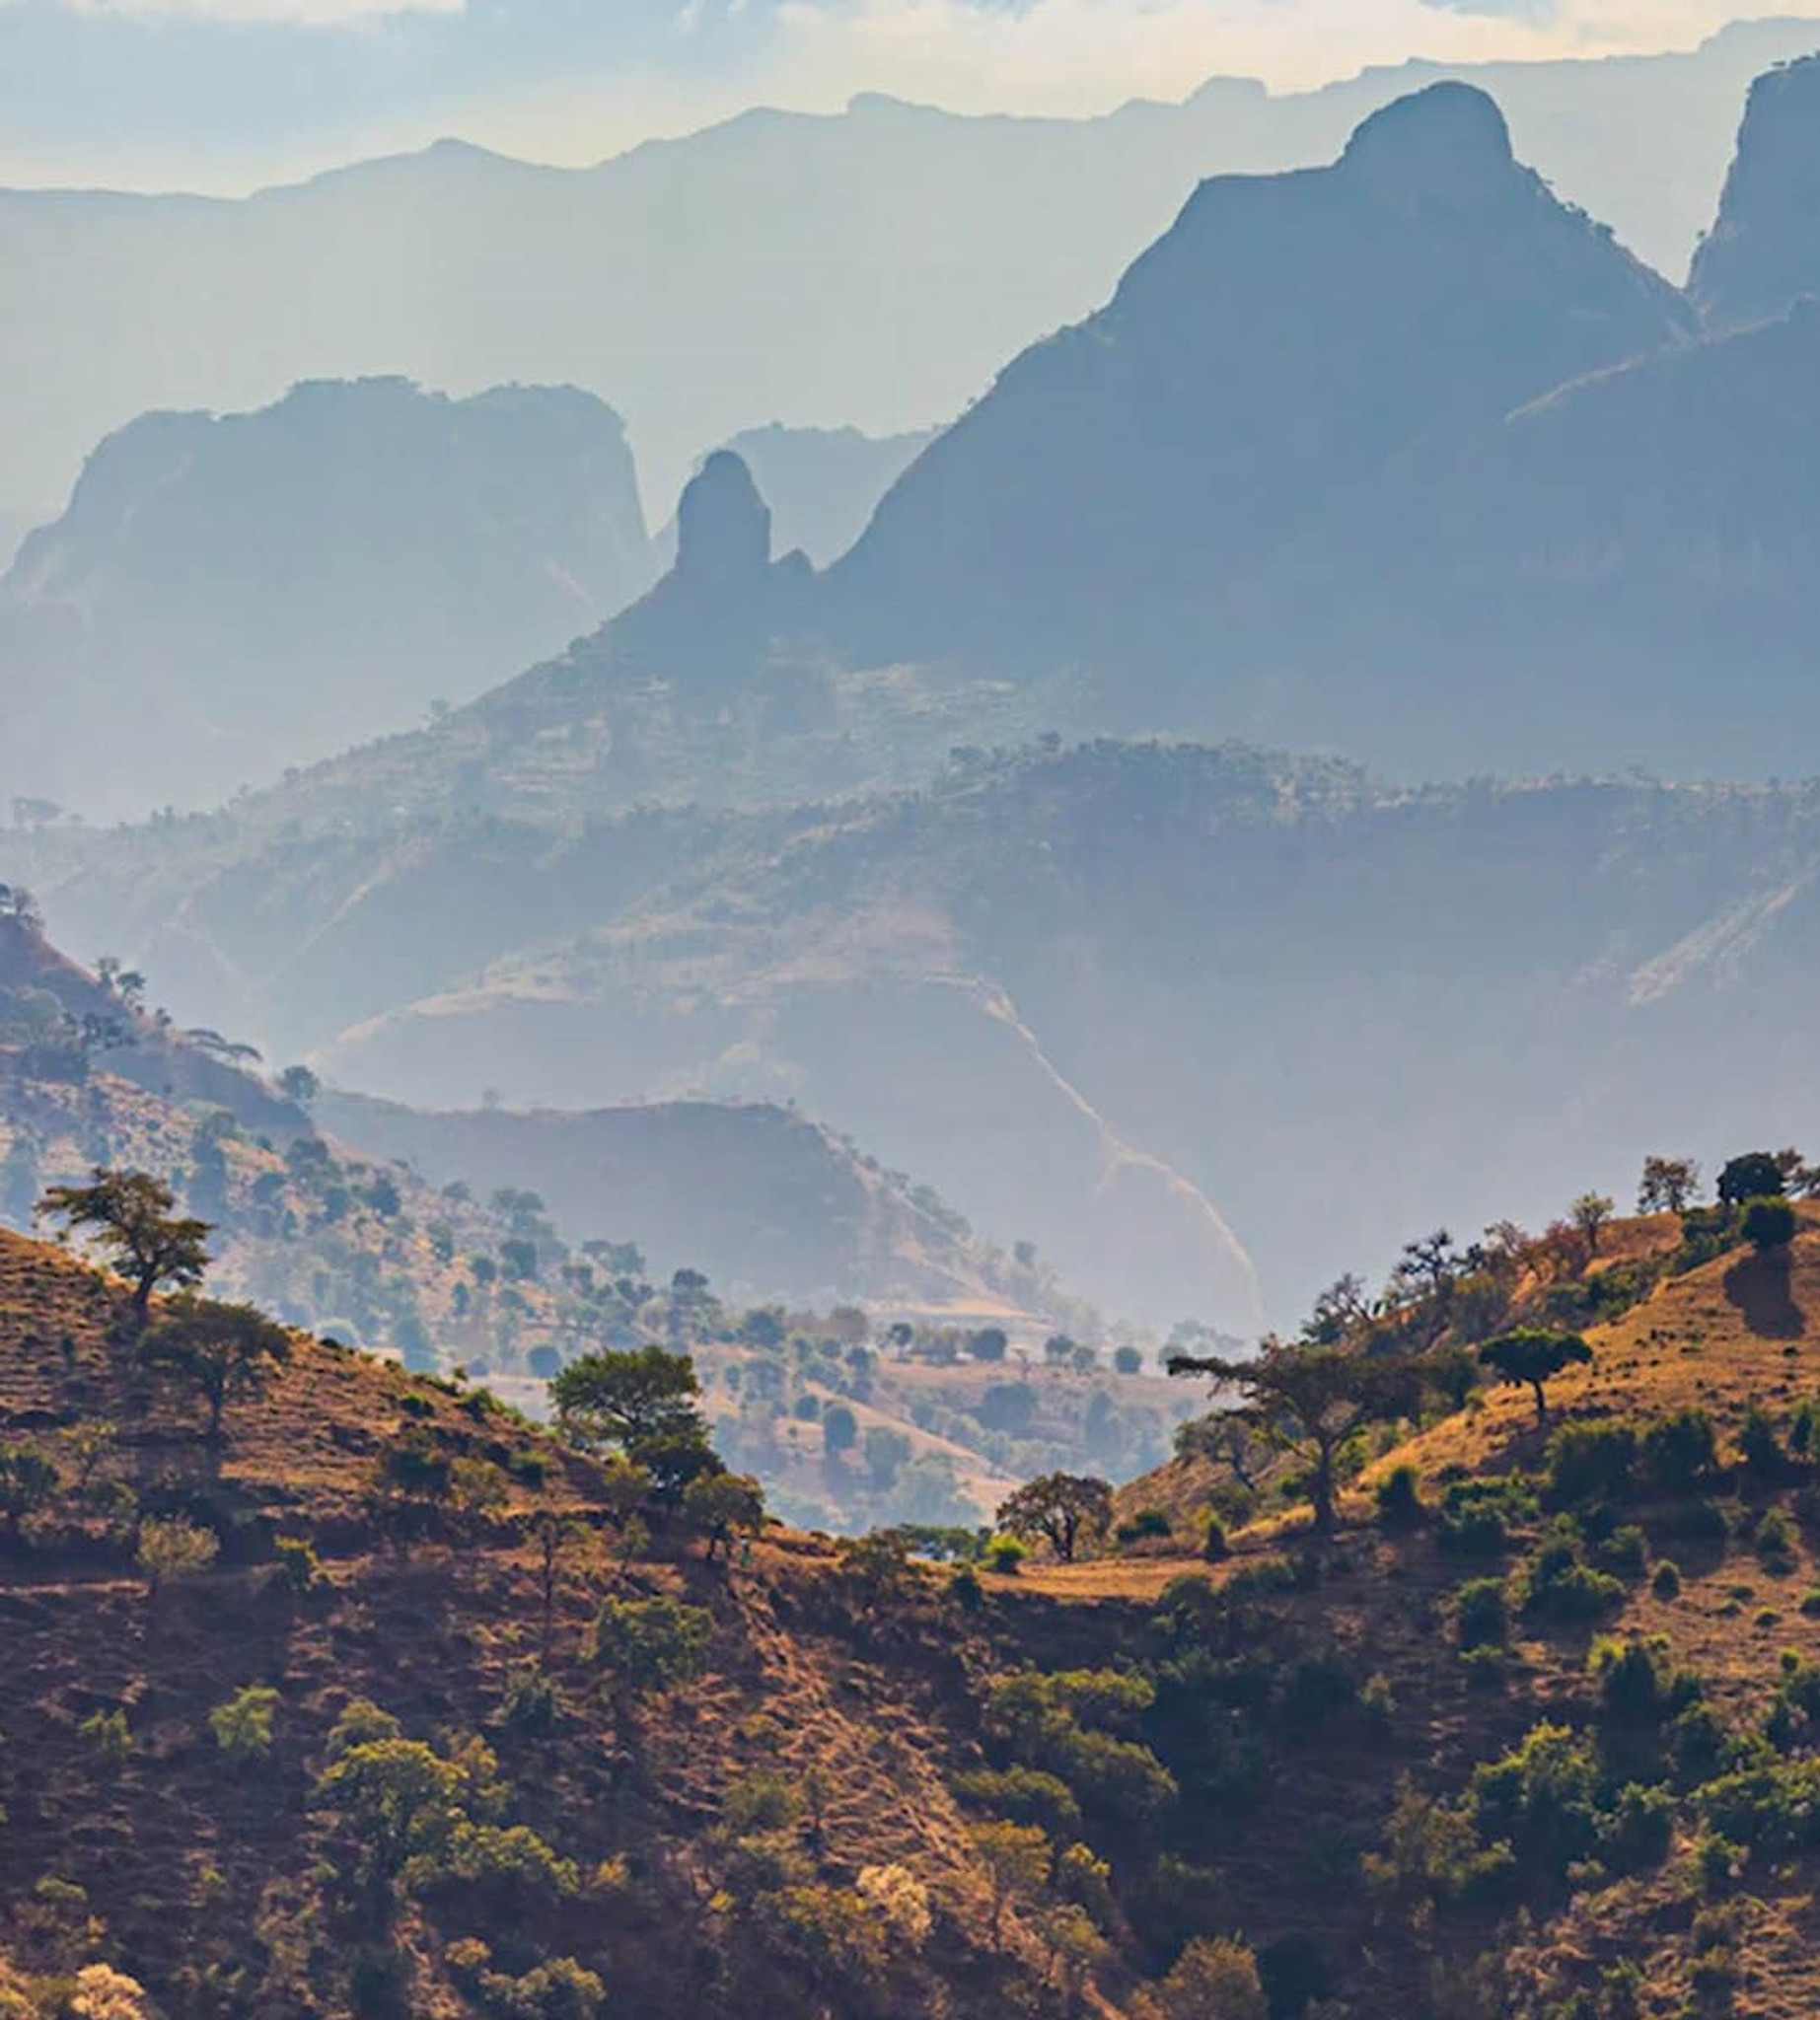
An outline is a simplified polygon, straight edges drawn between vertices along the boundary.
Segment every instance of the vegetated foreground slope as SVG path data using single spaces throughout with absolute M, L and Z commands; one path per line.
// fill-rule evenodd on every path
M 986 1518 L 1022 1473 L 1088 1464 L 1132 1471 L 1159 1458 L 1187 1402 L 1030 1254 L 1007 1256 L 979 1241 L 938 1197 L 783 1111 L 692 1105 L 581 1117 L 415 1118 L 375 1104 L 324 1099 L 314 1118 L 273 1093 L 212 1034 L 176 1034 L 137 1007 L 138 976 L 93 977 L 55 954 L 26 922 L 0 920 L 0 1222 L 28 1232 L 45 1187 L 81 1182 L 96 1164 L 148 1171 L 171 1182 L 186 1209 L 210 1222 L 214 1279 L 225 1295 L 251 1298 L 286 1322 L 398 1356 L 416 1372 L 461 1368 L 540 1415 L 548 1379 L 586 1349 L 657 1334 L 695 1352 L 723 1446 L 796 1521 L 845 1532 L 887 1521 L 974 1524 Z M 421 1152 L 432 1182 L 399 1152 Z
M 80 1967 L 130 1973 L 162 2013 L 488 2015 L 750 2011 L 754 1995 L 853 2020 L 1012 2010 L 1201 2020 L 1209 2012 L 1462 2020 L 1810 2012 L 1818 1988 L 1808 1923 L 1817 1873 L 1810 1739 L 1820 1708 L 1811 1533 L 1817 1410 L 1809 1319 L 1820 1300 L 1820 1229 L 1797 1207 L 1792 1237 L 1747 1252 L 1725 1213 L 1606 1231 L 1607 1268 L 1632 1271 L 1616 1318 L 1585 1332 L 1591 1362 L 1551 1382 L 1545 1425 L 1525 1394 L 1480 1389 L 1379 1457 L 1325 1541 L 1278 1517 L 1233 1536 L 1221 1560 L 1110 1558 L 1008 1575 L 917 1569 L 884 1539 L 837 1551 L 779 1530 L 731 1546 L 658 1502 L 633 1519 L 620 1473 L 554 1446 L 485 1398 L 299 1339 L 263 1391 L 232 1403 L 219 1444 L 200 1438 L 194 1402 L 139 1364 L 123 1296 L 56 1253 L 0 1234 L 0 1444 L 15 1483 L 42 1463 L 0 1547 L 10 1658 L 0 1675 L 0 1939 L 24 2012 L 54 2012 Z M 1583 1254 L 1551 1297 L 1591 1295 Z

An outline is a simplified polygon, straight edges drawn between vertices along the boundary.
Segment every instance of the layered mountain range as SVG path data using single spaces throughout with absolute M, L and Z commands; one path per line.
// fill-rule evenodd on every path
M 625 414 L 654 497 L 671 497 L 696 455 L 771 419 L 887 433 L 947 419 L 978 394 L 1006 355 L 1102 300 L 1133 250 L 1160 232 L 1201 176 L 1323 161 L 1367 113 L 1444 73 L 1418 63 L 1281 98 L 1247 80 L 1214 79 L 1180 106 L 1137 102 L 1096 120 L 966 117 L 870 96 L 831 117 L 757 109 L 709 130 L 580 170 L 543 168 L 453 142 L 235 200 L 70 189 L 0 192 L 0 268 L 31 311 L 0 326 L 0 435 L 9 447 L 0 510 L 38 507 L 63 495 L 92 444 L 148 408 L 250 407 L 274 399 L 297 378 L 400 373 L 460 393 L 518 380 L 586 386 Z M 1687 54 L 1468 68 L 1508 108 L 1526 158 L 1675 278 L 1711 213 L 1745 85 L 1772 63 L 1815 47 L 1812 23 L 1774 21 L 1736 26 Z
M 1381 1253 L 1426 1219 L 1426 1199 L 1517 1198 L 1545 1217 L 1573 1173 L 1620 1186 L 1645 1148 L 1712 1126 L 1673 1065 L 1689 1048 L 1721 1060 L 1725 1114 L 1791 1134 L 1779 1000 L 1810 968 L 1811 795 L 1779 788 L 1611 784 L 1412 790 L 1398 776 L 1654 764 L 1687 775 L 1803 770 L 1818 323 L 1794 298 L 1767 321 L 1726 314 L 1716 249 L 1694 299 L 1674 291 L 1515 161 L 1498 109 L 1480 92 L 1442 83 L 1373 116 L 1329 169 L 1207 183 L 1096 318 L 1028 351 L 898 478 L 857 546 L 826 573 L 774 547 L 767 507 L 739 456 L 710 456 L 685 493 L 671 574 L 600 633 L 422 731 L 358 750 L 214 818 L 102 838 L 50 829 L 5 844 L 67 932 L 135 949 L 185 1014 L 231 1020 L 359 1086 L 419 1105 L 599 1106 L 657 1096 L 793 1100 L 929 1180 L 997 1241 L 1029 1238 L 1094 1299 L 1162 1325 L 1193 1311 L 1238 1331 L 1306 1299 L 1311 1249 Z M 1820 152 L 1809 63 L 1754 94 L 1713 247 L 1752 245 L 1764 273 L 1811 227 L 1755 167 Z M 1376 769 L 1074 735 L 1154 728 L 1200 740 L 1238 731 L 1372 757 Z M 1361 1190 L 1355 1173 L 1394 1128 L 1400 1168 Z M 1569 1074 L 1579 1093 L 1565 1115 L 1534 1098 Z

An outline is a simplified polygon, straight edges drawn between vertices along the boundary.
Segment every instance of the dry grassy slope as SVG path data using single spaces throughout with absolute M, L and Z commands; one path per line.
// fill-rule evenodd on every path
M 492 1728 L 509 1673 L 535 1651 L 539 1606 L 528 1519 L 547 1509 L 593 1519 L 593 1471 L 533 1428 L 397 1369 L 299 1337 L 292 1363 L 262 1397 L 234 1407 L 224 1452 L 196 1441 L 193 1412 L 133 1377 L 108 1335 L 123 1307 L 118 1291 L 55 1251 L 0 1232 L 0 1443 L 104 1415 L 122 1425 L 120 1469 L 146 1493 L 206 1508 L 232 1539 L 217 1569 L 152 1597 L 122 1559 L 0 1551 L 0 1952 L 42 1970 L 48 1941 L 30 1897 L 45 1875 L 83 1887 L 107 1933 L 79 1946 L 132 1968 L 175 2014 L 343 2014 L 304 1904 L 314 1848 L 307 1796 L 327 1729 L 350 1695 L 370 1695 L 424 1739 Z M 944 1729 L 964 1691 L 956 1648 L 918 1617 L 859 1623 L 826 1549 L 780 1534 L 731 1576 L 663 1537 L 623 1589 L 679 1592 L 714 1611 L 717 1625 L 710 1676 L 671 1695 L 646 1722 L 642 1772 L 619 1775 L 579 1651 L 588 1619 L 618 1575 L 596 1529 L 564 1554 L 551 1666 L 571 1704 L 558 1743 L 500 1748 L 516 1813 L 586 1869 L 628 1852 L 632 1880 L 535 1928 L 540 1948 L 587 1958 L 614 1985 L 616 2010 L 656 2016 L 716 2010 L 717 1984 L 737 1965 L 753 1996 L 779 1989 L 776 1964 L 702 1910 L 716 1878 L 697 1839 L 729 1785 L 760 1767 L 799 1777 L 812 1763 L 830 1780 L 822 1876 L 847 1880 L 864 1864 L 903 1861 L 960 1902 L 942 1967 L 959 2014 L 1026 1967 L 979 1963 L 978 1880 L 942 1774 L 970 1753 L 965 1724 Z M 516 1479 L 493 1515 L 438 1521 L 406 1549 L 386 1544 L 366 1498 L 375 1456 L 407 1425 L 426 1428 L 444 1449 L 518 1467 L 535 1454 L 549 1468 L 542 1486 Z M 225 1763 L 209 1738 L 208 1709 L 249 1682 L 281 1689 L 273 1752 L 251 1772 Z M 439 1959 L 444 1930 L 407 1917 L 412 2015 L 469 2012 Z M 297 1601 L 271 1580 L 270 1532 L 314 1539 L 328 1574 L 322 1590 Z M 115 1768 L 77 1732 L 83 1719 L 125 1706 L 134 1750 Z M 197 1980 L 241 1972 L 231 1995 Z M 315 1977 L 317 2004 L 304 1999 L 292 1971 Z
M 1584 1665 L 1594 1629 L 1516 1630 L 1514 1686 L 1491 1695 L 1465 1681 L 1448 1623 L 1447 1598 L 1459 1582 L 1498 1568 L 1498 1563 L 1442 1556 L 1425 1537 L 1387 1539 L 1369 1524 L 1369 1488 L 1394 1467 L 1414 1466 L 1428 1496 L 1447 1479 L 1540 1466 L 1547 1435 L 1562 1423 L 1659 1416 L 1692 1407 L 1710 1411 L 1719 1431 L 1721 1460 L 1736 1461 L 1736 1431 L 1753 1404 L 1783 1424 L 1797 1404 L 1820 1396 L 1820 1207 L 1800 1204 L 1801 1232 L 1785 1257 L 1737 1250 L 1661 1286 L 1617 1322 L 1588 1332 L 1595 1361 L 1550 1384 L 1550 1423 L 1539 1430 L 1530 1392 L 1498 1387 L 1381 1457 L 1345 1498 L 1345 1531 L 1316 1589 L 1280 1600 L 1287 1634 L 1341 1649 L 1353 1670 L 1381 1677 L 1395 1710 L 1373 1746 L 1312 1774 L 1273 1780 L 1271 1799 L 1239 1846 L 1199 1851 L 1228 1891 L 1234 1921 L 1252 1933 L 1282 1927 L 1284 1875 L 1306 1870 L 1313 1844 L 1364 1848 L 1374 1843 L 1400 1773 L 1436 1792 L 1457 1791 L 1474 1763 L 1493 1757 L 1544 1716 L 1586 1723 L 1596 1703 Z M 1755 1860 L 1734 1910 L 1741 1977 L 1730 2005 L 1686 2004 L 1694 1977 L 1686 1855 L 1693 1841 L 1685 1820 L 1676 1829 L 1676 1854 L 1660 1872 L 1578 1896 L 1514 1946 L 1504 1935 L 1514 2014 L 1554 2013 L 1556 2001 L 1625 1957 L 1643 1967 L 1651 2016 L 1721 2012 L 1767 2020 L 1807 2020 L 1820 2011 L 1820 1870 L 1810 1861 L 1770 1868 Z M 1739 1541 L 1721 1549 L 1658 1537 L 1655 1551 L 1680 1565 L 1680 1595 L 1662 1599 L 1642 1580 L 1596 1631 L 1667 1639 L 1675 1661 L 1704 1678 L 1710 1699 L 1734 1729 L 1756 1722 L 1768 1706 L 1786 1650 L 1820 1662 L 1820 1622 L 1797 1603 L 1820 1584 L 1813 1533 L 1800 1532 L 1791 1567 L 1774 1574 Z M 1224 1565 L 1166 1555 L 1027 1566 L 1015 1580 L 987 1577 L 987 1589 L 1105 1614 L 1111 1634 L 1183 1575 L 1202 1576 L 1213 1588 L 1301 1541 L 1302 1517 L 1264 1520 L 1239 1535 Z M 1672 1247 L 1673 1221 L 1626 1222 L 1610 1239 L 1605 1263 Z M 1383 1936 L 1345 1888 L 1324 1909 L 1329 1934 L 1366 1944 Z M 1132 1505 L 1162 1505 L 1170 1485 L 1192 1506 L 1195 1470 L 1175 1464 L 1124 1490 Z M 1392 1998 L 1397 1961 L 1386 1951 L 1378 1997 Z M 1428 2007 L 1366 2003 L 1363 2013 L 1429 2012 Z M 1493 1934 L 1465 1919 L 1466 1952 Z M 1783 1497 L 1763 1488 L 1749 1496 L 1758 1508 Z M 1437 2020 L 1481 2009 L 1433 2007 Z

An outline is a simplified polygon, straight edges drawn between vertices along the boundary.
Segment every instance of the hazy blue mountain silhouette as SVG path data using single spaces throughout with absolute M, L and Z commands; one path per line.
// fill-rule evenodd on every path
M 624 413 L 651 497 L 668 501 L 701 452 L 771 418 L 891 433 L 953 416 L 1018 348 L 1102 303 L 1134 250 L 1158 236 L 1201 177 L 1236 170 L 1267 172 L 1327 160 L 1370 111 L 1446 73 L 1473 76 L 1505 106 L 1523 157 L 1677 280 L 1721 182 L 1745 84 L 1776 60 L 1820 46 L 1814 22 L 1736 24 L 1693 51 L 1583 62 L 1378 68 L 1319 91 L 1274 96 L 1253 80 L 1214 78 L 1179 105 L 1135 101 L 1099 119 L 966 117 L 870 96 L 830 116 L 761 110 L 584 169 L 540 168 L 453 141 L 238 199 L 26 189 L 0 192 L 0 272 L 27 313 L 0 319 L 0 511 L 61 497 L 92 444 L 147 409 L 258 406 L 299 378 L 400 372 L 457 392 L 515 382 L 586 386 Z
M 1820 296 L 1820 56 L 1770 72 L 1753 85 L 1733 166 L 1723 193 L 1716 222 L 1696 255 L 1689 291 L 1711 325 L 1733 327 L 1780 317 L 1804 296 Z
M 0 791 L 51 797 L 94 817 L 215 803 L 239 786 L 420 720 L 433 698 L 455 703 L 598 623 L 648 585 L 655 566 L 619 419 L 590 395 L 563 389 L 504 389 L 458 402 L 388 380 L 301 385 L 276 405 L 251 414 L 150 413 L 107 441 L 93 455 L 62 518 L 28 538 L 0 585 L 0 681 L 10 731 L 0 749 Z
M 858 544 L 830 574 L 825 610 L 835 636 L 860 657 L 963 655 L 1029 667 L 1070 656 L 1101 664 L 1214 655 L 1206 624 L 1209 600 L 1314 522 L 1358 514 L 1390 462 L 1425 442 L 1480 428 L 1573 378 L 1682 338 L 1692 321 L 1680 297 L 1514 161 L 1498 108 L 1472 87 L 1440 83 L 1372 116 L 1333 167 L 1270 178 L 1223 178 L 1201 184 L 1168 234 L 1133 263 L 1103 312 L 1026 352 L 892 487 Z

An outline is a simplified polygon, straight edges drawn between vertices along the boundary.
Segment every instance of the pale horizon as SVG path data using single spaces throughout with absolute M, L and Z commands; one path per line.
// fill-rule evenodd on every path
M 1138 9 L 1098 0 L 1039 0 L 1017 12 L 965 0 L 879 0 L 849 8 L 771 0 L 624 11 L 611 31 L 539 20 L 538 0 L 495 10 L 490 28 L 459 5 L 396 8 L 369 0 L 171 0 L 161 5 L 66 5 L 60 0 L 0 0 L 0 181 L 18 188 L 96 188 L 236 196 L 454 138 L 530 164 L 590 167 L 652 141 L 683 137 L 758 108 L 829 116 L 869 94 L 957 113 L 1079 118 L 1104 114 L 1134 99 L 1179 104 L 1214 78 L 1254 79 L 1281 97 L 1411 63 L 1532 62 L 1689 51 L 1732 25 L 1815 18 L 1820 42 L 1820 1 L 1749 14 L 1709 0 L 1483 1 L 1474 7 L 1410 0 L 1171 0 Z M 482 43 L 519 14 L 515 60 L 503 76 Z

